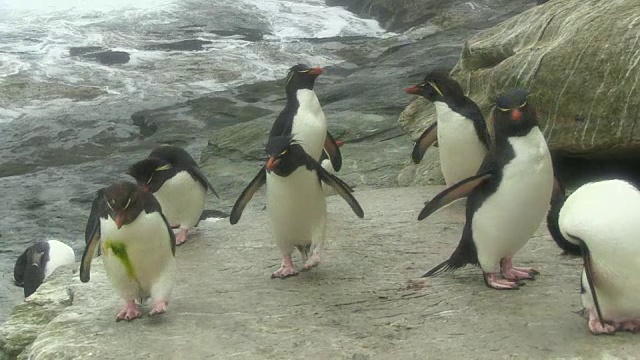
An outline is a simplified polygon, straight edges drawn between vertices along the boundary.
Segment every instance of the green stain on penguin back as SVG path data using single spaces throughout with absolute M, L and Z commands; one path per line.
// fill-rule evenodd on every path
M 106 241 L 106 248 L 111 250 L 114 256 L 118 258 L 122 263 L 126 270 L 128 276 L 132 279 L 138 282 L 132 265 L 127 253 L 126 246 L 124 243 L 117 241 L 111 240 Z

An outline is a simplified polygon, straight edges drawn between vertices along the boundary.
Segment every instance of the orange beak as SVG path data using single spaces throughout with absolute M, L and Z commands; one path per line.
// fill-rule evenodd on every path
M 320 67 L 315 67 L 310 69 L 309 73 L 315 75 L 319 75 L 323 73 L 324 72 L 322 68 Z
M 344 141 L 336 140 L 335 142 L 338 147 L 340 147 L 344 145 Z
M 514 121 L 520 121 L 522 118 L 522 113 L 519 109 L 515 109 L 511 111 L 511 119 Z
M 148 184 L 144 184 L 143 186 L 143 190 L 146 192 L 150 191 L 149 190 L 149 186 Z
M 118 214 L 115 219 L 115 222 L 118 230 L 119 229 L 124 225 L 124 214 Z
M 267 170 L 272 171 L 277 167 L 280 161 L 279 159 L 274 159 L 273 157 L 269 157 L 269 158 L 266 165 Z
M 405 92 L 408 94 L 418 94 L 420 90 L 421 89 L 417 86 L 413 86 L 405 89 Z

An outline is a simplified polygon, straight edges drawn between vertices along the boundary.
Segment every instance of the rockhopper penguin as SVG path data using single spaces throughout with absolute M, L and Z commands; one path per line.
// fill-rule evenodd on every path
M 466 207 L 466 221 L 460 243 L 449 259 L 427 272 L 424 276 L 432 276 L 444 271 L 451 271 L 469 264 L 481 265 L 486 285 L 495 289 L 517 289 L 524 278 L 533 280 L 538 271 L 528 268 L 517 268 L 512 265 L 512 258 L 527 242 L 540 225 L 549 206 L 554 183 L 551 157 L 544 137 L 538 126 L 533 105 L 528 102 L 526 90 L 513 89 L 499 96 L 493 110 L 493 122 L 495 137 L 495 146 L 485 158 L 476 175 L 467 178 L 451 186 L 429 201 L 419 215 L 418 220 L 422 220 L 444 206 L 463 197 L 468 197 Z
M 116 321 L 125 320 L 130 321 L 141 316 L 136 300 L 151 298 L 152 308 L 149 315 L 161 314 L 166 311 L 170 295 L 174 286 L 176 270 L 175 257 L 175 236 L 168 223 L 157 200 L 150 192 L 146 192 L 138 185 L 128 182 L 118 182 L 97 193 L 99 198 L 93 208 L 99 214 L 90 214 L 89 218 L 87 243 L 82 258 L 80 270 L 80 278 L 82 282 L 89 282 L 91 261 L 99 245 L 107 276 L 120 297 L 126 301 L 126 306 L 118 313 Z
M 440 154 L 441 169 L 447 186 L 451 186 L 460 181 L 476 174 L 490 146 L 490 139 L 484 118 L 478 106 L 469 98 L 465 96 L 460 85 L 443 70 L 439 69 L 427 74 L 423 82 L 417 85 L 406 89 L 406 93 L 419 95 L 434 103 L 436 109 L 437 121 L 431 124 L 423 133 L 414 146 L 412 159 L 415 163 L 419 163 L 427 149 L 437 140 Z
M 325 170 L 315 158 L 306 153 L 301 143 L 293 140 L 291 136 L 271 136 L 266 146 L 266 151 L 269 157 L 267 162 L 242 193 L 234 205 L 230 217 L 231 224 L 237 224 L 244 208 L 258 189 L 266 183 L 267 201 L 267 209 L 276 243 L 283 256 L 281 267 L 272 274 L 272 278 L 284 278 L 298 274 L 291 257 L 293 251 L 297 248 L 303 256 L 304 262 L 303 270 L 308 270 L 319 264 L 321 251 L 324 244 L 327 214 L 325 195 L 321 186 L 321 182 L 333 187 L 338 194 L 346 200 L 358 217 L 364 217 L 363 210 L 351 193 L 352 189 L 338 178 Z
M 580 187 L 567 198 L 560 211 L 558 224 L 563 241 L 567 241 L 580 248 L 584 266 L 581 278 L 581 293 L 582 303 L 589 316 L 588 327 L 593 334 L 612 334 L 618 331 L 626 331 L 637 332 L 640 328 L 640 263 L 640 243 L 637 238 L 640 233 L 640 191 L 629 183 L 621 180 L 606 180 L 586 184 Z
M 46 241 L 38 241 L 27 248 L 18 258 L 14 267 L 14 281 L 16 285 L 24 288 L 24 294 L 25 298 L 33 294 L 42 283 L 57 267 L 75 263 L 75 252 L 71 247 L 57 240 L 48 240 Z
M 190 229 L 194 228 L 198 223 L 206 202 L 206 194 L 209 189 L 217 198 L 218 196 L 214 189 L 194 160 L 185 150 L 179 147 L 166 145 L 154 149 L 147 158 L 136 163 L 131 166 L 128 173 L 147 191 L 152 192 L 160 204 L 164 213 L 172 228 L 179 228 L 175 243 L 179 245 L 185 242 Z

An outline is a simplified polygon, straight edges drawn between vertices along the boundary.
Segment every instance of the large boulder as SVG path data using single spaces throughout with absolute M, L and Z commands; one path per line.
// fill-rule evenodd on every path
M 468 96 L 477 102 L 487 117 L 496 95 L 511 87 L 523 87 L 530 90 L 530 100 L 538 110 L 538 118 L 552 151 L 560 154 L 593 158 L 604 157 L 627 157 L 640 155 L 640 132 L 635 128 L 640 112 L 640 60 L 640 20 L 640 3 L 636 0 L 605 1 L 593 0 L 555 0 L 533 8 L 471 38 L 466 43 L 458 63 L 452 73 L 468 92 Z M 433 108 L 427 108 L 422 112 L 411 111 L 413 104 L 400 116 L 399 122 L 406 131 L 414 135 L 426 127 L 433 118 Z

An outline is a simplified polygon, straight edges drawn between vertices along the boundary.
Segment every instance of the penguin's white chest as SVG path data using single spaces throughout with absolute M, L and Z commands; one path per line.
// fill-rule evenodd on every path
M 73 249 L 69 246 L 57 240 L 48 240 L 49 248 L 49 260 L 46 264 L 44 278 L 48 277 L 57 267 L 61 266 L 75 263 L 75 253 Z
M 326 200 L 315 171 L 310 171 L 302 166 L 286 177 L 281 177 L 271 173 L 267 173 L 267 208 L 277 245 L 284 252 L 291 250 L 296 245 L 306 245 L 311 244 L 313 238 L 324 230 L 326 219 Z
M 175 260 L 171 250 L 169 230 L 159 212 L 147 213 L 142 211 L 136 220 L 118 229 L 112 219 L 100 219 L 101 240 L 101 246 L 103 261 L 107 275 L 114 287 L 124 299 L 141 298 L 151 296 L 152 289 L 158 281 L 168 282 L 164 287 L 172 288 L 175 273 Z
M 487 152 L 485 145 L 481 142 L 476 132 L 473 121 L 454 111 L 444 102 L 439 101 L 435 102 L 437 116 L 437 133 L 440 155 L 441 169 L 447 186 L 451 186 L 459 181 L 476 174 Z
M 484 270 L 490 272 L 503 256 L 513 256 L 519 249 L 523 247 L 540 225 L 548 209 L 553 187 L 553 172 L 551 158 L 546 142 L 538 127 L 534 127 L 526 136 L 512 137 L 508 140 L 516 155 L 509 163 L 504 166 L 502 177 L 495 192 L 488 197 L 476 211 L 473 217 L 472 228 L 473 238 L 478 251 L 478 258 Z
M 206 194 L 207 190 L 186 171 L 182 171 L 163 183 L 159 190 L 154 193 L 154 195 L 160 204 L 163 212 L 171 226 L 179 226 L 187 229 L 194 227 L 197 223 L 204 208 L 206 201 Z
M 315 159 L 319 160 L 322 153 L 326 136 L 327 128 L 325 117 L 317 97 L 312 90 L 302 89 L 297 91 L 296 95 L 299 105 L 298 109 L 293 119 L 292 132 L 293 138 L 299 142 L 305 151 Z

